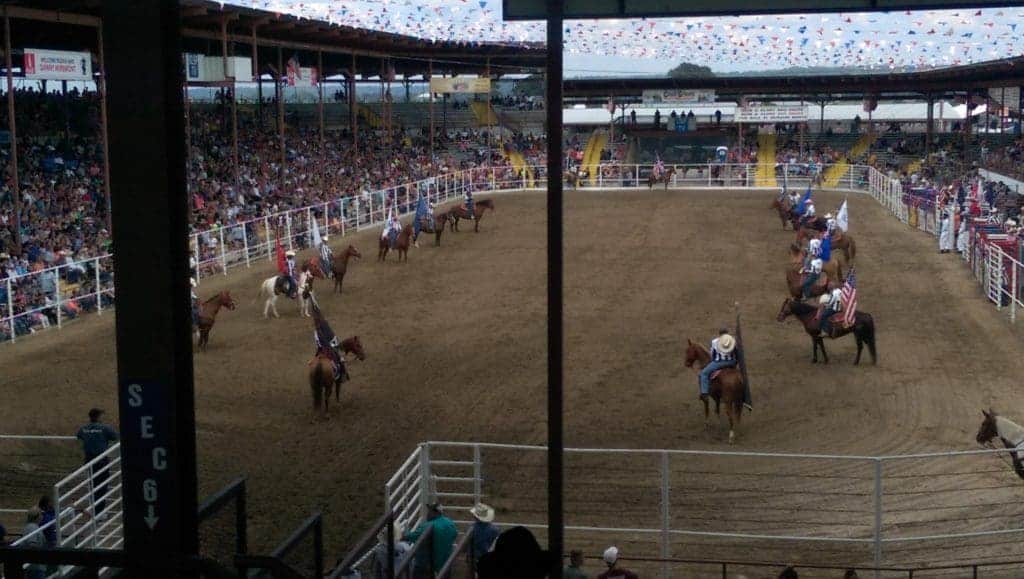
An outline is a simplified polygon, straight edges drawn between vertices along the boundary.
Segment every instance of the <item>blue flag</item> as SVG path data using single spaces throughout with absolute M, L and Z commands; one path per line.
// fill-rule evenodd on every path
M 802 197 L 797 206 L 794 210 L 794 213 L 798 215 L 803 215 L 805 208 L 806 204 L 809 200 L 811 196 L 811 187 L 809 184 L 805 193 Z
M 831 247 L 831 235 L 826 235 L 822 241 L 821 248 L 821 255 L 820 257 L 822 261 L 827 263 L 830 259 Z
M 426 195 L 421 194 L 418 199 L 416 211 L 416 220 L 418 221 L 422 218 L 429 216 L 429 208 L 427 202 Z

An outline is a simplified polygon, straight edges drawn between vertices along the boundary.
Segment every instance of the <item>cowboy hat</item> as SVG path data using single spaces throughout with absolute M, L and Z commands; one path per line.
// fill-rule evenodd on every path
M 827 305 L 830 300 L 830 295 L 826 293 L 826 294 L 821 295 L 819 299 L 819 303 L 822 305 Z
M 489 523 L 493 521 L 495 516 L 495 512 L 493 508 L 483 503 L 478 503 L 470 509 L 471 515 L 480 522 Z
M 324 235 L 322 238 L 322 241 L 327 242 L 328 242 L 328 235 Z
M 833 218 L 833 214 L 830 212 L 825 214 L 825 219 L 829 219 Z
M 296 253 L 293 251 L 290 250 L 285 253 L 286 257 L 295 257 Z
M 603 555 L 603 559 L 605 563 L 609 565 L 613 565 L 617 562 L 618 558 L 619 552 L 618 548 L 614 546 L 610 546 L 604 551 Z
M 197 287 L 197 282 L 195 278 L 194 277 L 190 277 L 190 286 L 193 288 Z
M 721 353 L 726 354 L 730 353 L 735 349 L 736 343 L 734 338 L 729 334 L 722 334 L 718 339 L 718 348 Z

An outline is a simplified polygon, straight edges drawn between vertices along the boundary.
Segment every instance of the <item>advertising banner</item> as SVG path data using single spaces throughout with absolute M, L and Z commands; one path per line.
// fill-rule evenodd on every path
M 715 103 L 716 94 L 714 90 L 692 89 L 650 89 L 642 91 L 642 99 L 645 104 L 667 103 L 676 104 L 698 104 Z
M 51 80 L 66 80 L 85 81 L 92 80 L 92 73 L 91 54 L 87 52 L 76 52 L 25 48 L 24 53 L 24 71 L 26 79 Z
M 804 121 L 808 119 L 808 110 L 806 106 L 796 105 L 753 105 L 745 107 L 737 108 L 735 114 L 735 121 L 743 123 L 766 123 L 787 122 Z
M 432 93 L 490 93 L 490 78 L 456 78 L 431 78 L 430 87 Z

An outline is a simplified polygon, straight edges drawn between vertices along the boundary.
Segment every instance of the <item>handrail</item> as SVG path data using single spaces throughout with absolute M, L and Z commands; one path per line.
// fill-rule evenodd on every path
M 337 562 L 328 579 L 337 579 L 346 573 L 367 552 L 377 543 L 376 536 L 387 525 L 391 525 L 394 519 L 394 515 L 391 511 L 381 516 L 373 526 L 367 531 L 364 534 L 352 549 L 347 553 L 344 559 Z M 397 537 L 392 540 L 392 545 L 397 538 Z
M 282 559 L 294 549 L 306 536 L 312 532 L 314 536 L 314 559 L 315 577 L 323 577 L 322 540 L 322 514 L 318 512 L 309 517 L 286 539 L 272 551 L 271 556 L 278 559 Z
M 246 477 L 242 476 L 237 478 L 219 491 L 208 497 L 202 502 L 198 508 L 197 515 L 200 523 L 214 514 L 225 504 L 237 496 L 244 500 L 246 489 Z
M 457 558 L 465 551 L 467 552 L 468 562 L 472 567 L 474 553 L 472 547 L 472 539 L 474 527 L 470 526 L 468 530 L 457 544 L 446 562 L 439 572 L 436 574 L 435 579 L 446 579 L 450 574 Z
M 275 579 L 308 579 L 300 573 L 279 559 L 272 556 L 260 555 L 242 555 L 240 554 L 235 556 L 234 560 L 235 568 L 247 570 L 242 577 L 249 577 L 248 570 L 255 569 L 262 569 L 272 572 Z
M 408 567 L 412 564 L 417 554 L 425 543 L 429 543 L 427 547 L 432 549 L 433 537 L 433 525 L 426 525 L 424 532 L 404 556 L 395 571 L 395 577 L 400 577 L 406 572 Z M 431 552 L 430 567 L 432 571 L 434 564 L 433 555 Z

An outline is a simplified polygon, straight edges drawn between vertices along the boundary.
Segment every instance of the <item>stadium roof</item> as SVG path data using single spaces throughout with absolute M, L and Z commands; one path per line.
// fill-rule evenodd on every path
M 303 66 L 315 65 L 317 51 L 323 54 L 325 74 L 350 71 L 352 64 L 351 55 L 355 54 L 358 74 L 365 77 L 380 75 L 384 71 L 383 60 L 388 57 L 396 75 L 420 75 L 427 71 L 429 60 L 434 62 L 434 74 L 483 73 L 489 64 L 493 74 L 517 72 L 541 67 L 546 51 L 542 44 L 468 41 L 438 41 L 338 24 L 207 0 L 181 0 L 181 11 L 186 51 L 221 55 L 223 34 L 227 36 L 229 54 L 251 57 L 254 35 L 258 40 L 260 62 L 276 65 L 278 47 L 283 51 L 285 60 L 296 55 Z M 4 0 L 11 17 L 27 19 L 12 27 L 12 46 L 96 51 L 96 34 L 85 27 L 98 25 L 102 12 L 102 0 Z

